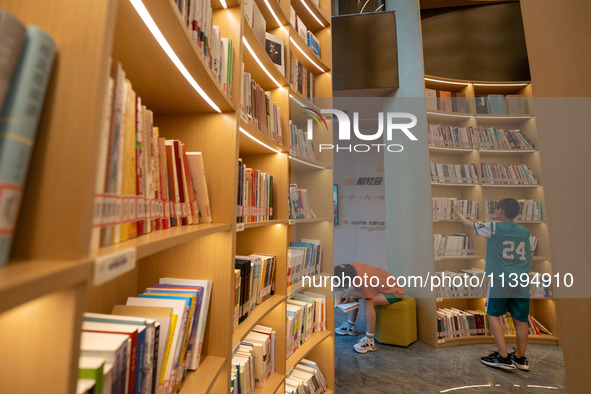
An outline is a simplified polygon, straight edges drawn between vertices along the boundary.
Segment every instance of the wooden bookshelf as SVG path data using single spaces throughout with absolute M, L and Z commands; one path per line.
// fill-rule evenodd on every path
M 479 181 L 475 184 L 452 184 L 431 182 L 431 197 L 452 197 L 464 200 L 475 200 L 479 202 L 477 221 L 485 221 L 484 210 L 484 200 L 490 201 L 508 197 L 519 199 L 532 199 L 542 202 L 543 221 L 516 221 L 516 223 L 526 226 L 531 233 L 539 237 L 537 256 L 532 257 L 531 271 L 552 274 L 552 267 L 548 258 L 543 256 L 550 256 L 548 231 L 545 222 L 547 214 L 542 183 L 542 173 L 534 111 L 531 102 L 531 84 L 527 81 L 519 82 L 512 86 L 506 86 L 507 82 L 485 82 L 458 80 L 433 76 L 425 76 L 425 88 L 448 91 L 465 94 L 467 113 L 449 112 L 427 109 L 427 120 L 429 124 L 439 124 L 444 126 L 471 127 L 477 132 L 479 127 L 495 127 L 501 129 L 521 129 L 535 145 L 534 149 L 503 150 L 499 149 L 481 149 L 477 140 L 474 148 L 428 147 L 429 159 L 437 163 L 475 164 Z M 423 300 L 419 303 L 419 334 L 421 339 L 437 347 L 471 343 L 482 343 L 495 342 L 491 336 L 474 336 L 454 338 L 438 339 L 435 313 L 438 307 L 455 307 L 459 309 L 477 309 L 484 310 L 484 299 L 473 297 L 454 297 Z M 462 269 L 473 267 L 483 269 L 486 252 L 486 241 L 454 219 L 433 219 L 431 232 L 447 235 L 455 233 L 471 233 L 474 238 L 474 256 L 434 256 L 433 272 L 447 270 L 458 272 Z M 486 184 L 482 182 L 480 163 L 525 164 L 533 171 L 539 184 L 533 185 L 508 185 Z M 476 97 L 489 95 L 487 94 L 522 95 L 526 105 L 526 113 L 501 115 L 491 114 L 480 114 L 476 112 Z M 555 335 L 530 335 L 529 341 L 534 343 L 559 344 L 559 339 L 554 302 L 552 298 L 532 298 L 530 313 Z M 515 336 L 508 335 L 506 340 L 514 342 Z
M 213 23 L 220 26 L 221 36 L 230 38 L 233 44 L 232 95 L 228 96 L 197 49 L 173 0 L 108 0 L 94 3 L 65 0 L 45 4 L 32 0 L 7 0 L 1 6 L 25 23 L 40 26 L 56 40 L 58 53 L 53 69 L 28 178 L 10 263 L 0 269 L 0 358 L 11 361 L 0 373 L 0 392 L 75 392 L 83 311 L 110 313 L 114 305 L 121 304 L 164 276 L 212 280 L 213 286 L 199 370 L 189 371 L 180 393 L 218 393 L 229 392 L 232 350 L 257 323 L 273 327 L 277 333 L 277 371 L 257 393 L 274 393 L 283 386 L 287 369 L 298 358 L 285 358 L 287 245 L 303 237 L 323 241 L 323 272 L 333 272 L 332 210 L 332 154 L 323 154 L 309 162 L 324 169 L 295 166 L 289 158 L 290 143 L 288 122 L 291 116 L 291 96 L 311 106 L 311 101 L 289 88 L 289 64 L 285 65 L 286 78 L 278 71 L 246 21 L 240 0 L 226 0 L 227 8 L 213 0 Z M 182 140 L 188 152 L 202 151 L 214 223 L 159 230 L 118 244 L 93 250 L 90 245 L 95 183 L 104 99 L 111 58 L 120 62 L 137 95 L 152 113 L 162 138 Z M 316 96 L 332 97 L 330 1 L 320 0 L 320 7 L 307 0 L 255 0 L 267 22 L 267 31 L 284 39 L 287 62 L 293 31 L 289 25 L 290 3 L 320 40 L 321 57 L 314 55 L 297 35 L 292 37 L 305 54 L 322 69 L 309 68 L 317 77 Z M 237 254 L 266 253 L 277 255 L 275 294 L 263 303 L 233 333 L 232 322 L 234 259 Z M 272 221 L 236 224 L 237 159 L 274 176 L 274 212 Z M 241 116 L 242 61 L 247 72 L 270 93 L 280 108 L 283 136 L 281 143 L 272 140 Z M 135 268 L 99 286 L 92 285 L 95 259 L 134 248 L 137 258 Z M 300 358 L 307 354 L 319 364 L 328 381 L 330 390 L 334 390 L 334 342 L 330 330 L 305 343 Z M 313 209 L 320 219 L 289 224 L 287 202 L 289 180 L 309 189 Z M 136 7 L 144 7 L 162 35 L 164 42 L 148 26 Z M 327 328 L 334 326 L 333 308 L 328 308 Z M 315 145 L 328 137 L 319 133 Z M 31 370 L 36 370 L 36 379 L 28 379 Z M 52 381 L 51 391 L 47 391 L 47 381 Z

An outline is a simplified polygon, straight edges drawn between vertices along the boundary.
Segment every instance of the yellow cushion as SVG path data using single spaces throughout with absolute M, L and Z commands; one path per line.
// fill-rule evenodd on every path
M 416 306 L 415 299 L 408 297 L 389 305 L 376 307 L 376 321 L 375 338 L 379 343 L 401 346 L 407 346 L 416 341 L 417 337 Z

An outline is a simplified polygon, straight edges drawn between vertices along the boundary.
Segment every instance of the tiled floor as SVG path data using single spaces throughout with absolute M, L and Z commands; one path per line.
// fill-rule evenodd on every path
M 359 393 L 375 394 L 380 393 L 458 393 L 462 394 L 483 393 L 566 393 L 566 385 L 562 350 L 561 346 L 532 344 L 528 345 L 527 354 L 531 368 L 530 372 L 517 370 L 504 371 L 484 366 L 478 358 L 497 349 L 494 344 L 465 345 L 436 349 L 420 341 L 414 343 L 407 348 L 378 344 L 378 352 L 359 354 L 353 350 L 353 345 L 366 332 L 362 311 L 360 311 L 357 326 L 360 333 L 358 337 L 336 335 L 335 352 L 336 394 Z M 338 309 L 335 313 L 336 326 L 340 325 L 347 317 Z

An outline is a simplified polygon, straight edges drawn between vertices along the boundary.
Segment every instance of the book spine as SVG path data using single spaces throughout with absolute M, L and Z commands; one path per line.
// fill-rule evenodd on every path
M 18 20 L 4 10 L 0 10 L 0 52 L 2 55 L 2 60 L 0 63 L 0 110 L 1 110 L 10 86 L 12 77 L 24 47 L 26 36 L 26 27 Z
M 30 25 L 27 29 L 26 43 L 12 80 L 0 117 L 0 266 L 7 262 L 11 247 L 19 209 L 34 143 L 55 53 L 55 43 L 52 38 L 39 28 Z

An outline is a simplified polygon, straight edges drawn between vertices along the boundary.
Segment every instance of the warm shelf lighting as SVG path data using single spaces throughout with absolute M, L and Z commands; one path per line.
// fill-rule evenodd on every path
M 226 9 L 228 8 L 225 0 L 220 0 L 220 2 L 223 8 Z
M 268 9 L 273 17 L 280 27 L 283 26 L 282 22 L 281 22 L 276 14 L 268 1 L 269 0 L 264 0 L 265 3 Z
M 452 117 L 456 117 L 463 118 L 467 119 L 472 117 L 472 115 L 468 115 L 454 114 L 443 113 L 437 112 L 427 111 L 426 113 L 428 114 L 445 116 Z
M 440 83 L 457 85 L 468 86 L 470 85 L 470 83 L 464 82 L 458 82 L 442 80 L 425 77 L 424 80 L 429 81 Z
M 141 0 L 129 0 L 139 15 L 154 37 L 173 63 L 189 83 L 197 92 L 216 112 L 220 113 L 222 112 L 218 106 L 213 102 L 205 92 L 197 83 L 191 75 L 170 46 L 165 38 L 162 34 L 146 8 L 145 7 Z
M 306 107 L 307 106 L 303 104 L 303 103 L 293 96 L 294 95 L 289 94 L 289 97 L 297 103 L 302 107 Z
M 309 61 L 317 68 L 322 72 L 326 71 L 325 70 L 317 64 L 309 57 L 306 54 L 297 44 L 294 40 L 293 37 L 290 36 L 290 41 L 304 56 Z
M 250 53 L 252 55 L 259 66 L 275 84 L 280 88 L 282 88 L 282 86 L 270 73 L 262 63 L 259 58 L 258 58 L 249 44 L 245 37 L 242 37 L 242 40 L 246 47 Z
M 473 83 L 474 86 L 494 87 L 521 87 L 526 86 L 529 84 L 527 83 Z
M 268 149 L 272 151 L 277 153 L 281 153 L 281 152 L 275 149 L 260 141 L 250 134 L 245 130 L 241 127 L 239 127 L 239 130 L 248 137 L 259 144 Z
M 509 116 L 511 115 L 505 116 L 501 115 L 495 116 L 486 116 L 477 115 L 477 118 L 482 119 L 529 119 L 533 117 L 531 115 L 517 116 Z
M 293 157 L 291 156 L 289 156 L 290 161 L 291 160 L 294 160 L 303 164 L 313 167 L 318 168 L 323 170 L 327 168 L 322 166 L 321 166 L 310 163 Z
M 477 385 L 461 386 L 448 389 L 444 390 L 441 390 L 440 393 L 442 393 L 459 390 L 467 389 L 472 388 L 491 387 L 493 386 L 490 384 L 485 384 L 483 385 Z
M 315 14 L 308 6 L 305 1 L 306 0 L 301 0 L 301 2 L 307 10 L 322 27 L 324 28 L 325 26 Z

